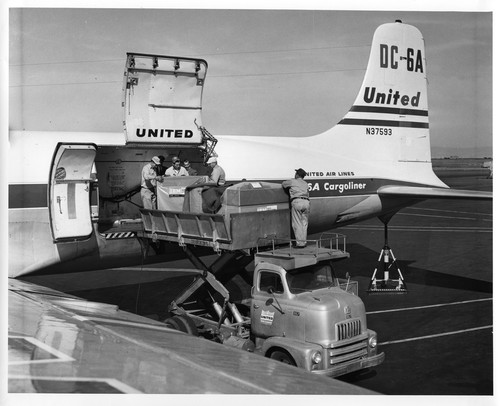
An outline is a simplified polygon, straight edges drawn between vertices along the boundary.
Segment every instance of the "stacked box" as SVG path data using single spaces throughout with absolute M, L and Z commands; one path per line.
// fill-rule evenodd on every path
M 287 194 L 282 187 L 281 184 L 265 182 L 241 182 L 232 186 L 228 187 L 223 197 L 223 204 L 229 206 L 250 206 L 285 203 L 288 203 L 289 199 Z
M 198 182 L 205 182 L 206 177 L 202 176 L 182 176 L 178 177 L 164 177 L 162 182 L 157 182 L 157 206 L 158 210 L 167 211 L 183 211 L 183 209 L 186 191 L 186 187 L 190 186 Z
M 227 219 L 231 218 L 231 234 L 235 246 L 248 247 L 256 244 L 259 238 L 275 235 L 284 238 L 290 238 L 290 210 L 289 197 L 280 184 L 261 182 L 242 182 L 227 188 L 222 197 L 222 206 L 218 213 L 224 215 Z M 246 230 L 240 233 L 239 229 Z
M 234 213 L 243 213 L 252 212 L 271 211 L 285 209 L 289 209 L 289 197 L 280 184 L 264 182 L 242 182 L 228 188 L 222 196 L 222 206 L 219 213 L 227 215 Z
M 185 196 L 184 200 L 183 209 L 184 212 L 199 213 L 203 213 L 202 206 L 202 195 L 203 187 L 197 187 L 193 188 L 187 188 L 185 192 Z

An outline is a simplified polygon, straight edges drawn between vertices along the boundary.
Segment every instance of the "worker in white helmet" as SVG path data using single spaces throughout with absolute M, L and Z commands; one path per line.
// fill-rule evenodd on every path
M 214 184 L 218 186 L 223 185 L 224 185 L 226 181 L 226 177 L 225 172 L 222 167 L 218 165 L 216 156 L 212 156 L 212 157 L 208 159 L 207 164 L 209 166 L 212 168 L 212 171 L 209 178 L 208 183 Z

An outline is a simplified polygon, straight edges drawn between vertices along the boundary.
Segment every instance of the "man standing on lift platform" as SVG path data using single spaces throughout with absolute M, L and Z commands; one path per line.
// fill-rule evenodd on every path
M 151 160 L 151 162 L 145 165 L 142 170 L 141 177 L 141 198 L 143 205 L 144 209 L 156 209 L 156 203 L 157 199 L 156 192 L 156 185 L 158 181 L 163 182 L 163 177 L 157 174 L 156 168 L 161 165 L 160 159 L 155 155 Z
M 214 184 L 217 186 L 221 186 L 225 184 L 226 178 L 225 172 L 223 168 L 222 167 L 218 165 L 217 158 L 216 156 L 213 156 L 208 159 L 207 164 L 208 166 L 212 168 L 212 171 L 209 177 L 209 179 L 207 183 Z
M 294 179 L 287 180 L 282 183 L 282 187 L 285 189 L 289 189 L 289 193 L 291 201 L 291 205 L 292 227 L 295 235 L 296 243 L 296 248 L 304 248 L 307 244 L 307 237 L 308 219 L 310 211 L 310 206 L 308 186 L 304 179 L 306 172 L 301 168 L 295 170 L 296 171 Z

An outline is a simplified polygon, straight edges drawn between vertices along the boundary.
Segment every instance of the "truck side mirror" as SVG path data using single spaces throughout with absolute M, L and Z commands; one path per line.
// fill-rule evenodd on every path
M 265 303 L 266 306 L 270 306 L 273 302 L 274 301 L 273 298 L 269 298 Z

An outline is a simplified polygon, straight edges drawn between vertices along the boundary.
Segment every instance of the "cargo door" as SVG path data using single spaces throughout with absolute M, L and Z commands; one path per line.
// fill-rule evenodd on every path
M 207 69 L 206 61 L 199 59 L 128 53 L 124 76 L 123 94 L 124 120 L 126 140 L 127 144 L 184 145 L 196 146 L 202 144 L 203 140 L 201 110 L 202 112 L 202 95 Z
M 55 242 L 79 240 L 87 239 L 92 234 L 91 203 L 90 196 L 92 179 L 91 174 L 96 152 L 96 146 L 89 144 L 63 144 L 59 143 L 56 148 L 51 165 L 49 184 L 49 210 L 52 233 L 53 238 Z

